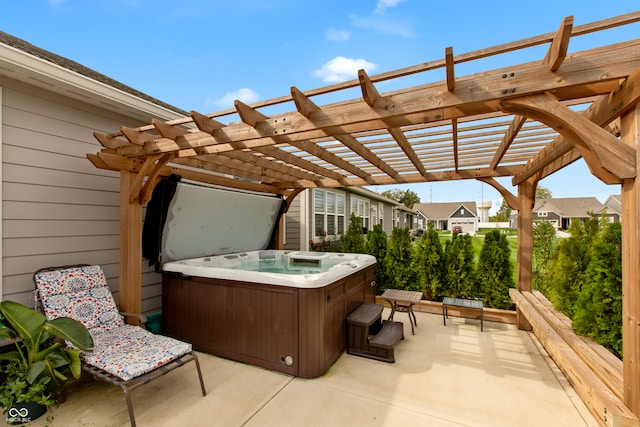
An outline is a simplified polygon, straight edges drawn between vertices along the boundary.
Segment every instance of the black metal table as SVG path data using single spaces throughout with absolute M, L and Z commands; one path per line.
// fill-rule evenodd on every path
M 446 327 L 446 319 L 448 316 L 448 307 L 451 306 L 468 309 L 471 309 L 480 311 L 481 331 L 483 331 L 483 302 L 479 300 L 463 298 L 457 298 L 445 297 L 442 302 L 443 312 L 443 322 Z

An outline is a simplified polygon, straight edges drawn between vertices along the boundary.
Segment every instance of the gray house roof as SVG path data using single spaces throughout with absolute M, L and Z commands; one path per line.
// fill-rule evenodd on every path
M 582 198 L 559 198 L 537 199 L 533 209 L 534 212 L 552 212 L 556 213 L 562 217 L 571 218 L 588 218 L 590 212 L 597 214 L 601 213 L 606 208 L 596 197 L 584 197 Z
M 608 212 L 612 212 L 621 215 L 622 211 L 622 205 L 621 194 L 617 194 L 615 195 L 610 195 L 605 202 L 604 205 L 607 209 Z
M 453 216 L 454 213 L 461 207 L 463 207 L 469 211 L 475 216 L 477 215 L 476 201 L 470 202 L 454 202 L 432 203 L 423 203 L 415 204 L 413 208 L 416 210 L 426 218 L 430 220 L 447 219 Z

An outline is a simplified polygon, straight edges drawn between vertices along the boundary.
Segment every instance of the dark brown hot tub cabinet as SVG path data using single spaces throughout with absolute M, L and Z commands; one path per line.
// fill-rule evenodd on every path
M 322 287 L 318 288 L 289 287 L 201 277 L 188 277 L 163 273 L 163 333 L 193 344 L 194 349 L 238 361 L 252 364 L 303 378 L 312 378 L 321 375 L 335 362 L 345 349 L 345 318 L 362 303 L 375 301 L 375 264 Z

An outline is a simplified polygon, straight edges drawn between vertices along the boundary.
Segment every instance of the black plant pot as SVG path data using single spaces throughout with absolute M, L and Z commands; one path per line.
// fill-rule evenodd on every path
M 34 402 L 15 403 L 7 412 L 7 424 L 14 425 L 19 425 L 28 423 L 42 416 L 47 410 L 47 406 Z

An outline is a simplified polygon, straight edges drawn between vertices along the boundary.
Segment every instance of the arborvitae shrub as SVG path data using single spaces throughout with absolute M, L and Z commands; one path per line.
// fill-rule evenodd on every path
M 384 261 L 387 251 L 387 236 L 380 224 L 376 224 L 367 234 L 367 239 L 365 247 L 366 253 L 367 253 L 375 257 L 377 262 L 376 267 L 376 280 L 378 289 L 386 289 L 387 277 Z
M 445 275 L 443 296 L 455 297 L 472 298 L 478 296 L 474 289 L 475 288 L 474 271 L 474 254 L 470 236 L 456 233 L 452 233 L 452 239 L 445 246 L 445 252 L 444 256 L 445 262 Z
M 423 234 L 414 257 L 414 269 L 418 275 L 419 285 L 424 292 L 427 300 L 438 300 L 442 298 L 442 287 L 444 266 L 443 249 L 437 232 L 430 222 L 428 230 Z
M 599 238 L 595 241 L 592 258 L 586 270 L 584 284 L 579 293 L 575 306 L 575 312 L 573 318 L 573 325 L 577 333 L 591 337 L 597 342 L 603 345 L 619 357 L 622 357 L 622 255 L 621 251 L 622 243 L 621 223 L 611 223 L 600 234 Z
M 510 256 L 510 249 L 506 236 L 502 235 L 498 230 L 493 230 L 485 235 L 484 242 L 480 254 L 476 273 L 478 286 L 477 287 L 484 300 L 485 305 L 493 308 L 508 309 L 511 305 L 509 294 L 509 288 L 514 286 Z
M 408 228 L 401 228 L 395 227 L 392 232 L 388 245 L 384 263 L 388 280 L 385 285 L 388 288 L 417 291 L 420 291 L 416 275 L 412 268 L 412 259 L 411 236 Z
M 365 241 L 362 226 L 362 219 L 352 212 L 350 218 L 349 225 L 346 233 L 343 238 L 343 252 L 348 253 L 365 253 Z

